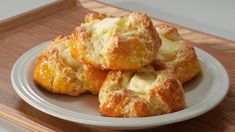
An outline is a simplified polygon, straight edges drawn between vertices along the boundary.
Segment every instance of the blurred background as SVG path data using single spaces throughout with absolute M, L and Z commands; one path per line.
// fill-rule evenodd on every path
M 106 3 L 122 8 L 132 11 L 139 11 L 144 12 L 153 17 L 173 23 L 193 29 L 194 29 L 211 34 L 224 38 L 235 41 L 235 0 L 98 0 L 98 1 Z M 11 17 L 21 13 L 25 12 L 52 2 L 57 1 L 55 0 L 0 0 L 0 21 L 9 17 Z
M 153 17 L 173 23 L 194 29 L 211 34 L 231 40 L 235 41 L 235 0 L 98 0 L 115 6 L 129 10 L 140 11 L 144 12 Z

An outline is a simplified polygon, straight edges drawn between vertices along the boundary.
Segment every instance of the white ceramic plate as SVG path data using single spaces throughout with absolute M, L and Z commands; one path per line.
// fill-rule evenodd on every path
M 158 116 L 147 117 L 139 118 L 120 118 L 104 117 L 99 114 L 98 105 L 98 101 L 97 97 L 89 94 L 84 94 L 80 96 L 76 97 L 71 97 L 64 95 L 59 95 L 48 92 L 40 88 L 34 83 L 32 74 L 33 72 L 34 62 L 37 56 L 48 43 L 48 41 L 31 49 L 19 58 L 13 67 L 11 74 L 11 79 L 13 86 L 15 90 L 21 98 L 34 107 L 41 111 L 56 117 L 67 120 L 79 123 L 98 127 L 114 129 L 137 129 L 146 128 L 164 125 L 181 121 L 193 118 L 202 114 L 210 110 L 220 103 L 225 96 L 228 90 L 229 86 L 229 81 L 227 73 L 223 66 L 212 56 L 201 49 L 195 48 L 201 64 L 202 69 L 202 73 L 188 83 L 184 85 L 185 90 L 186 94 L 186 109 L 174 113 Z

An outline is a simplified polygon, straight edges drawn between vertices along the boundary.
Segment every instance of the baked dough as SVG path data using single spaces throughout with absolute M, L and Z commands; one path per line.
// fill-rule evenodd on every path
M 191 80 L 194 76 L 200 72 L 200 65 L 197 56 L 193 47 L 190 42 L 182 39 L 178 32 L 176 28 L 163 24 L 156 28 L 160 36 L 162 43 L 155 60 L 149 65 L 139 70 L 135 71 L 110 71 L 100 91 L 99 96 L 100 107 L 101 114 L 105 116 L 120 117 L 135 117 L 150 116 L 164 114 L 180 110 L 185 107 L 185 97 L 183 88 L 182 83 Z
M 138 69 L 150 63 L 154 60 L 158 50 L 161 44 L 161 41 L 149 17 L 145 15 L 140 13 L 134 12 L 128 16 L 120 17 L 115 17 L 107 16 L 103 14 L 88 14 L 85 18 L 85 22 L 76 28 L 72 36 L 73 41 L 72 44 L 72 55 L 75 59 L 80 60 L 84 63 L 88 64 L 101 69 L 122 70 Z
M 183 109 L 185 105 L 185 100 L 184 91 L 181 84 L 175 77 L 175 73 L 170 69 L 160 70 L 156 67 L 150 65 L 137 71 L 110 71 L 100 91 L 99 96 L 99 101 L 100 103 L 99 107 L 100 111 L 103 116 L 120 117 L 138 117 L 159 115 L 169 113 Z
M 191 42 L 183 39 L 182 38 L 179 34 L 176 28 L 173 27 L 165 24 L 163 24 L 158 26 L 157 25 L 156 29 L 158 32 L 162 41 L 162 44 L 156 57 L 158 65 L 162 66 L 162 69 L 167 68 L 169 68 L 175 71 L 176 73 L 177 78 L 179 79 L 181 83 L 184 83 L 190 80 L 196 75 L 200 72 L 201 68 L 200 69 L 200 64 L 198 60 L 197 56 L 193 47 L 191 44 Z
M 47 46 L 38 57 L 35 64 L 34 72 L 34 76 L 35 82 L 41 86 L 49 91 L 56 93 L 65 94 L 73 96 L 76 96 L 87 91 L 97 95 L 102 84 L 107 75 L 107 71 L 103 71 L 83 64 L 78 61 L 73 59 L 71 55 L 71 50 L 70 45 L 71 47 L 70 37 L 59 36 Z

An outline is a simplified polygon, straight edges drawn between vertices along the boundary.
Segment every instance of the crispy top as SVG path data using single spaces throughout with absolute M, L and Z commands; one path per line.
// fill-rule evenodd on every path
M 163 24 L 156 27 L 162 41 L 162 46 L 161 46 L 157 55 L 156 58 L 158 64 L 162 65 L 163 68 L 169 68 L 176 71 L 177 76 L 181 83 L 183 83 L 192 79 L 195 75 L 199 73 L 201 68 L 195 51 L 190 41 L 184 40 L 179 34 L 176 28 L 169 26 L 165 24 Z
M 71 44 L 70 37 L 59 36 L 47 46 L 38 57 L 35 64 L 34 73 L 34 78 L 37 83 L 43 88 L 55 93 L 65 94 L 75 96 L 88 91 L 94 94 L 98 94 L 101 86 L 107 74 L 107 71 L 103 71 L 99 69 L 94 68 L 90 66 L 85 65 L 79 61 L 74 59 L 71 55 Z
M 159 48 L 161 44 L 161 41 L 150 19 L 146 15 L 139 13 L 133 12 L 129 16 L 117 17 L 113 17 L 102 15 L 95 14 L 91 15 L 91 14 L 87 15 L 85 22 L 81 26 L 77 27 L 73 34 L 73 38 L 74 38 L 72 55 L 76 58 L 80 59 L 84 63 L 92 65 L 99 68 L 106 69 L 119 70 L 136 69 L 140 68 L 145 65 L 151 63 L 156 55 Z M 81 50 L 84 52 L 79 52 Z M 97 19 L 94 18 L 97 17 Z
M 184 108 L 185 103 L 184 92 L 181 84 L 176 78 L 175 80 L 175 75 L 174 71 L 168 70 L 163 70 L 159 71 L 155 70 L 154 66 L 150 65 L 146 67 L 136 71 L 110 71 L 101 89 L 99 96 L 100 106 L 100 110 L 103 116 L 126 117 L 135 117 L 150 116 L 164 114 L 176 111 Z

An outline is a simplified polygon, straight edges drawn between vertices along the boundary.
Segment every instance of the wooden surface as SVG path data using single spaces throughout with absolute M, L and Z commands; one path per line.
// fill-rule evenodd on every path
M 54 13 L 54 14 L 62 10 L 76 5 L 76 0 L 58 0 L 56 1 L 51 3 L 32 10 L 15 16 L 13 17 L 8 18 L 1 21 L 0 22 L 0 32 L 8 31 L 9 30 L 18 26 L 22 25 L 22 24 L 30 22 L 36 19 L 38 19 L 49 15 Z
M 11 84 L 10 77 L 11 68 L 17 59 L 25 52 L 40 43 L 54 38 L 56 35 L 63 34 L 69 34 L 78 25 L 82 22 L 85 14 L 92 11 L 96 11 L 106 13 L 113 15 L 125 15 L 129 12 L 96 2 L 88 0 L 78 0 L 77 6 L 56 13 L 39 20 L 33 20 L 30 22 L 8 31 L 0 33 L 0 117 L 8 119 L 29 129 L 35 131 L 41 128 L 41 130 L 64 131 L 110 131 L 108 130 L 94 128 L 59 119 L 43 113 L 29 105 L 20 98 L 13 89 Z M 139 130 L 142 131 L 183 131 L 187 132 L 189 131 L 193 132 L 200 131 L 210 131 L 214 132 L 219 131 L 224 131 L 231 132 L 235 131 L 235 64 L 234 60 L 235 54 L 235 43 L 198 32 L 178 26 L 180 32 L 184 38 L 193 41 L 194 45 L 208 52 L 217 58 L 225 67 L 228 72 L 230 79 L 230 88 L 228 94 L 222 102 L 212 110 L 205 114 L 196 118 L 182 122 L 146 130 Z M 154 20 L 155 26 L 163 21 Z

